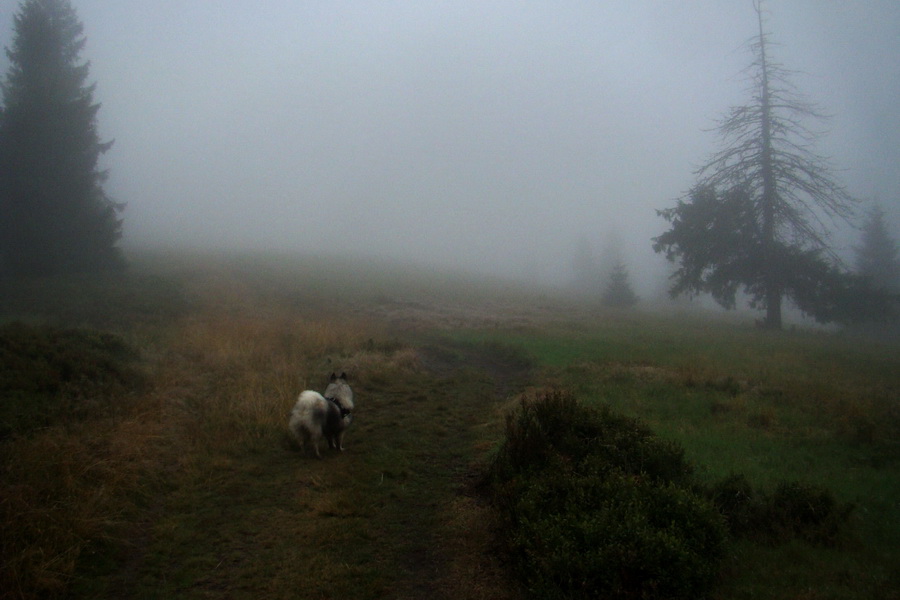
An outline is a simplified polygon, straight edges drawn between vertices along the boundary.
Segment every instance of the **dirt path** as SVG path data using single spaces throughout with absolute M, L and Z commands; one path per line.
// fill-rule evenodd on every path
M 473 490 L 479 473 L 473 462 L 473 448 L 490 439 L 498 422 L 497 415 L 503 400 L 524 385 L 529 373 L 529 365 L 517 357 L 483 348 L 477 348 L 441 342 L 420 346 L 420 360 L 432 381 L 431 401 L 420 410 L 413 409 L 409 425 L 426 436 L 442 440 L 439 448 L 424 448 L 413 452 L 413 469 L 423 480 L 422 500 L 429 496 L 427 489 L 442 491 L 430 501 L 413 502 L 412 507 L 429 525 L 418 530 L 424 535 L 403 555 L 406 576 L 392 591 L 395 598 L 512 598 L 517 597 L 502 565 L 497 562 L 489 510 Z M 404 512 L 411 507 L 404 503 L 396 508 Z
M 137 546 L 125 557 L 105 557 L 79 580 L 75 597 L 288 598 L 394 598 L 399 599 L 516 598 L 515 587 L 495 557 L 489 511 L 471 491 L 475 463 L 498 432 L 500 406 L 528 377 L 527 363 L 489 348 L 474 348 L 434 340 L 414 342 L 420 368 L 382 380 L 371 376 L 354 388 L 357 399 L 356 420 L 347 435 L 345 453 L 328 452 L 322 461 L 303 455 L 291 444 L 283 428 L 263 430 L 247 443 L 213 446 L 203 428 L 211 413 L 200 414 L 184 426 L 197 445 L 186 448 L 181 471 L 174 476 L 164 495 L 153 499 L 142 532 L 134 537 Z M 219 394 L 214 381 L 194 376 L 198 398 Z

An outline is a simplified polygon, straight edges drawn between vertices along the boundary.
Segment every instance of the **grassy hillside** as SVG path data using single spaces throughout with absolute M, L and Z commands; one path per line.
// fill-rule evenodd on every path
M 454 332 L 451 338 L 470 343 L 504 343 L 524 353 L 543 369 L 538 379 L 572 390 L 584 403 L 608 406 L 621 413 L 639 418 L 659 434 L 682 445 L 701 478 L 710 484 L 740 473 L 761 490 L 771 493 L 780 482 L 800 482 L 831 490 L 840 502 L 853 504 L 852 528 L 840 542 L 824 547 L 794 541 L 776 544 L 738 542 L 730 559 L 729 576 L 720 586 L 722 598 L 857 598 L 896 597 L 900 586 L 894 565 L 900 564 L 900 512 L 896 503 L 900 493 L 900 357 L 895 346 L 841 335 L 810 332 L 788 332 L 781 334 L 690 319 L 679 320 L 625 316 L 614 320 L 560 322 L 526 330 Z
M 661 435 L 682 444 L 701 475 L 709 481 L 738 471 L 763 490 L 786 478 L 826 485 L 843 501 L 856 504 L 851 531 L 836 545 L 737 543 L 729 556 L 717 594 L 722 598 L 887 598 L 900 585 L 890 567 L 898 562 L 900 476 L 897 471 L 900 374 L 896 348 L 818 333 L 767 334 L 738 324 L 595 312 L 547 292 L 505 283 L 344 261 L 267 255 L 224 256 L 143 254 L 123 278 L 74 278 L 22 282 L 0 294 L 0 319 L 33 348 L 66 347 L 84 360 L 52 363 L 38 356 L 29 364 L 43 384 L 9 423 L 0 444 L 4 473 L 0 509 L 3 562 L 0 585 L 11 597 L 525 598 L 498 549 L 494 513 L 474 487 L 503 433 L 504 414 L 525 387 L 563 386 L 585 403 L 602 403 L 641 419 Z M 327 452 L 321 462 L 298 451 L 287 434 L 287 414 L 301 389 L 321 389 L 334 370 L 350 373 L 357 399 L 356 419 L 347 434 L 345 453 Z

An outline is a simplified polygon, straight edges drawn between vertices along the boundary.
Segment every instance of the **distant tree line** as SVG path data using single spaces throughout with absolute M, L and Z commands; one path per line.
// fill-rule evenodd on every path
M 25 0 L 14 17 L 14 34 L 12 46 L 6 49 L 10 67 L 2 86 L 2 106 L 0 110 L 0 274 L 7 276 L 27 276 L 115 269 L 122 267 L 124 262 L 118 243 L 122 235 L 121 204 L 110 198 L 102 187 L 108 176 L 98 165 L 101 156 L 110 149 L 112 142 L 101 141 L 97 129 L 97 115 L 100 105 L 93 100 L 95 85 L 87 83 L 89 66 L 80 56 L 86 42 L 82 25 L 68 0 Z

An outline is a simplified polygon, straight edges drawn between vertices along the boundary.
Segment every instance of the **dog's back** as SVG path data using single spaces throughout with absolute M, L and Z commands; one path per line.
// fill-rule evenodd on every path
M 353 397 L 352 390 L 346 381 L 346 375 L 342 373 L 340 377 L 332 374 L 329 384 L 326 388 L 324 396 L 312 390 L 307 390 L 301 393 L 293 409 L 289 423 L 289 427 L 302 449 L 306 442 L 311 442 L 317 457 L 321 457 L 318 445 L 323 436 L 330 446 L 343 451 L 343 432 L 352 421 Z
M 307 442 L 311 442 L 317 456 L 320 456 L 318 445 L 325 432 L 329 422 L 329 405 L 333 405 L 319 393 L 311 390 L 307 390 L 301 393 L 292 411 L 289 423 L 289 428 L 297 440 L 302 449 Z

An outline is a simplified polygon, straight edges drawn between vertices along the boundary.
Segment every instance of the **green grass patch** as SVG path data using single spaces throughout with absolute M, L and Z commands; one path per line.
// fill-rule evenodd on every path
M 896 398 L 900 396 L 900 360 L 895 346 L 840 335 L 811 332 L 772 333 L 728 325 L 648 318 L 644 321 L 611 322 L 588 319 L 580 323 L 558 322 L 547 326 L 505 331 L 468 330 L 450 334 L 452 338 L 477 343 L 505 344 L 524 353 L 543 369 L 543 379 L 571 390 L 587 404 L 608 407 L 641 420 L 663 438 L 680 444 L 703 485 L 713 486 L 736 474 L 745 477 L 762 505 L 786 491 L 783 482 L 796 482 L 800 506 L 812 505 L 819 490 L 830 494 L 834 516 L 852 504 L 848 527 L 835 537 L 826 524 L 812 537 L 835 545 L 827 550 L 802 540 L 773 543 L 780 535 L 764 535 L 765 540 L 739 542 L 741 560 L 730 563 L 715 597 L 795 597 L 801 588 L 814 597 L 875 598 L 898 583 L 892 567 L 900 561 L 896 540 L 900 538 L 900 515 L 895 508 L 900 486 L 898 471 L 900 420 Z M 802 554 L 804 547 L 809 552 L 791 567 L 769 568 L 789 553 Z M 822 571 L 841 575 L 816 578 Z

